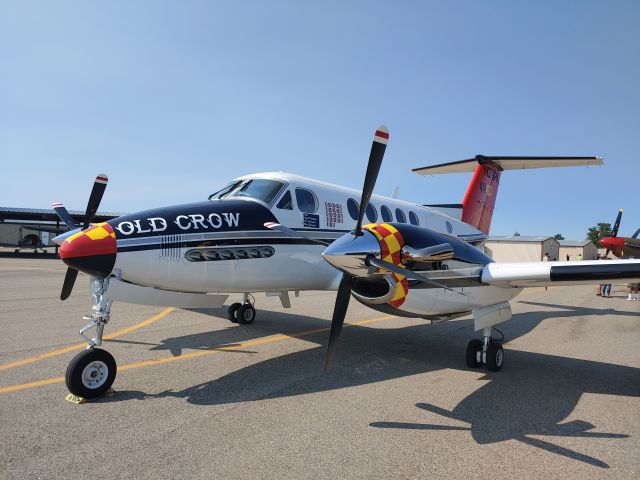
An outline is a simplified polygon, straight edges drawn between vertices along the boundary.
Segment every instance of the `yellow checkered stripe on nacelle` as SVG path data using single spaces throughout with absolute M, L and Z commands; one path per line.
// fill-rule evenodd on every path
M 404 239 L 398 230 L 389 224 L 369 224 L 362 227 L 375 235 L 380 244 L 382 260 L 399 266 L 403 266 L 401 262 L 401 251 L 404 244 Z M 403 304 L 408 293 L 408 281 L 406 276 L 400 275 L 395 273 L 391 273 L 397 284 L 395 296 L 387 303 L 391 306 L 398 307 Z

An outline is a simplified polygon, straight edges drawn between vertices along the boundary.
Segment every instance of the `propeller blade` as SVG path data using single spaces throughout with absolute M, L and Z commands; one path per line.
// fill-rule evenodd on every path
M 360 204 L 359 217 L 355 228 L 353 234 L 358 236 L 362 235 L 361 229 L 363 219 L 373 191 L 377 178 L 383 159 L 389 137 L 388 129 L 382 124 L 375 132 L 364 182 Z
M 85 214 L 83 229 L 85 229 L 89 226 L 97 211 L 108 182 L 108 178 L 105 174 L 101 174 L 96 177 L 88 202 Z
M 337 294 L 332 320 L 328 344 L 325 357 L 324 370 L 326 373 L 330 370 L 333 363 L 338 338 L 341 332 L 350 298 L 351 288 L 351 279 L 347 274 L 343 274 Z
M 76 279 L 78 274 L 78 271 L 74 269 L 69 267 L 66 273 L 60 297 L 61 300 L 65 300 L 69 297 L 71 293 Z
M 454 290 L 444 285 L 425 276 L 404 268 L 400 267 L 396 265 L 376 258 L 372 256 L 367 259 L 367 263 L 371 265 L 409 278 L 427 283 L 450 291 L 464 296 L 468 296 L 467 294 Z
M 272 222 L 268 222 L 264 223 L 264 227 L 282 233 L 295 237 L 300 238 L 316 243 L 326 246 L 330 243 L 308 237 L 301 233 L 297 231 L 278 223 Z
M 55 203 L 51 205 L 54 210 L 60 219 L 68 226 L 71 231 L 77 228 L 77 226 L 72 218 L 62 203 Z
M 611 233 L 611 237 L 617 237 L 618 232 L 621 220 L 623 209 L 620 209 L 617 216 Z

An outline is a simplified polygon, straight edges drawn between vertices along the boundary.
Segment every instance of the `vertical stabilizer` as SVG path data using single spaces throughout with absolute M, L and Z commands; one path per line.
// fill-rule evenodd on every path
M 495 205 L 500 178 L 500 172 L 499 167 L 491 163 L 486 163 L 477 165 L 462 202 L 463 207 L 462 214 L 462 221 L 471 225 L 488 235 Z

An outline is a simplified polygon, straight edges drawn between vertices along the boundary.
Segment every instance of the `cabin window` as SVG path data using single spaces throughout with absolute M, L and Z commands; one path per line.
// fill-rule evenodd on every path
M 283 188 L 284 183 L 276 180 L 268 179 L 252 179 L 246 183 L 233 194 L 232 197 L 248 197 L 260 200 L 269 205 Z
M 369 222 L 374 223 L 377 221 L 377 217 L 378 217 L 377 211 L 374 205 L 370 203 L 367 205 L 366 212 L 366 216 L 369 221 Z
M 359 206 L 357 202 L 353 199 L 349 198 L 347 202 L 347 208 L 350 215 L 352 219 L 357 221 L 359 217 Z
M 409 222 L 413 225 L 419 226 L 419 220 L 416 214 L 412 211 L 410 211 L 409 214 Z
M 392 222 L 393 220 L 392 214 L 388 207 L 382 204 L 381 209 L 381 214 L 383 221 L 388 222 Z
M 406 217 L 403 211 L 398 208 L 395 211 L 397 222 L 402 223 L 406 223 Z
M 276 206 L 279 209 L 293 210 L 292 198 L 292 196 L 290 190 L 287 190 L 280 200 Z
M 309 190 L 300 188 L 296 188 L 295 191 L 296 200 L 298 207 L 302 212 L 307 213 L 314 213 L 317 209 L 318 203 L 315 194 Z
M 241 182 L 240 180 L 230 182 L 221 189 L 212 194 L 207 198 L 210 200 L 223 198 L 236 188 Z

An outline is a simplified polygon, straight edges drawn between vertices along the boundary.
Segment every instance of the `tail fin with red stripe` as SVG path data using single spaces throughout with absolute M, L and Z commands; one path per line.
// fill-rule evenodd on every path
M 501 173 L 504 170 L 560 167 L 564 166 L 599 165 L 604 164 L 601 157 L 532 157 L 488 156 L 478 155 L 471 159 L 412 169 L 416 173 L 422 175 L 469 172 L 474 171 L 474 174 L 465 194 L 463 201 L 462 221 L 471 225 L 485 233 L 489 233 L 491 222 L 496 200 Z

